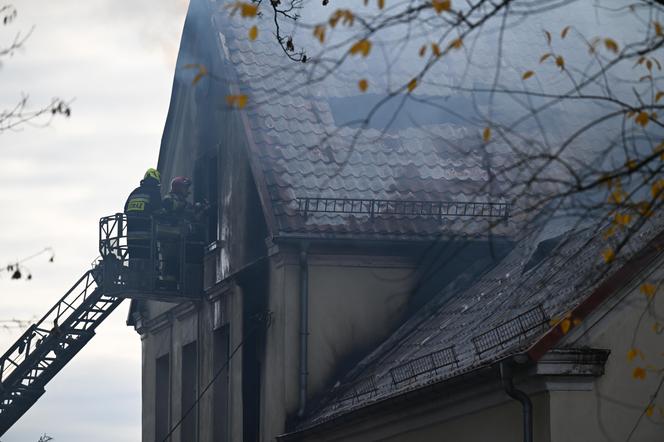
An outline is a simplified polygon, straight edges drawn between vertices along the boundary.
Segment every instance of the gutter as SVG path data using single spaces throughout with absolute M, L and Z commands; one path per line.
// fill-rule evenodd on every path
M 513 399 L 518 401 L 521 403 L 523 412 L 523 442 L 533 442 L 533 423 L 532 402 L 529 397 L 524 391 L 516 389 L 513 384 L 513 375 L 512 364 L 510 360 L 500 362 L 499 367 L 501 380 L 506 393 Z
M 305 415 L 307 402 L 308 363 L 308 255 L 307 251 L 308 247 L 308 243 L 302 242 L 299 256 L 300 276 L 299 292 L 300 296 L 300 341 L 299 364 L 300 369 L 299 378 L 299 404 L 297 416 L 301 418 Z

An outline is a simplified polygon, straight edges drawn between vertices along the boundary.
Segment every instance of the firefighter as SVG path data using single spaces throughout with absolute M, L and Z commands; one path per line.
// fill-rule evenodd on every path
M 163 278 L 167 283 L 181 282 L 181 253 L 185 253 L 185 263 L 202 260 L 198 255 L 202 256 L 196 248 L 192 249 L 190 242 L 196 240 L 201 233 L 197 223 L 208 208 L 207 202 L 193 204 L 188 201 L 192 180 L 185 176 L 176 176 L 171 182 L 170 192 L 164 198 L 163 203 L 164 211 L 167 221 L 160 228 L 160 246 L 163 256 Z M 185 240 L 185 245 L 180 241 Z
M 162 203 L 160 189 L 160 174 L 157 169 L 149 168 L 145 173 L 138 187 L 131 192 L 124 206 L 124 212 L 127 217 L 127 240 L 129 255 L 129 262 L 132 284 L 146 281 L 144 277 L 151 254 L 152 216 L 162 211 Z

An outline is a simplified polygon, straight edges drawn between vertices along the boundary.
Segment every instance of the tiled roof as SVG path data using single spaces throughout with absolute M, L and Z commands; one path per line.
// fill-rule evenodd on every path
M 398 201 L 505 202 L 509 200 L 507 184 L 500 178 L 489 183 L 489 171 L 511 161 L 508 147 L 496 141 L 487 155 L 478 128 L 449 124 L 402 128 L 386 133 L 370 128 L 361 131 L 348 127 L 337 127 L 328 98 L 359 95 L 356 81 L 366 70 L 366 61 L 358 60 L 344 71 L 320 83 L 308 84 L 302 65 L 288 60 L 281 52 L 268 19 L 247 20 L 229 16 L 228 9 L 220 8 L 213 15 L 213 24 L 220 37 L 220 53 L 234 73 L 238 92 L 248 95 L 249 103 L 245 110 L 255 174 L 259 182 L 259 191 L 270 194 L 265 199 L 271 204 L 273 234 L 289 234 L 395 236 L 484 235 L 491 225 L 493 235 L 510 235 L 515 224 L 480 218 L 393 216 L 372 217 L 354 214 L 303 214 L 298 211 L 297 198 L 333 198 L 394 200 Z M 258 23 L 260 33 L 254 42 L 247 38 L 249 27 Z
M 664 220 L 660 219 L 649 223 L 629 239 L 614 262 L 607 264 L 602 257 L 602 251 L 621 240 L 617 237 L 607 242 L 594 227 L 564 234 L 539 245 L 530 237 L 520 241 L 512 252 L 492 270 L 480 278 L 468 289 L 460 293 L 442 293 L 362 361 L 339 385 L 331 390 L 318 408 L 300 426 L 300 430 L 312 427 L 358 409 L 427 385 L 441 382 L 489 365 L 510 355 L 526 351 L 545 334 L 551 333 L 551 318 L 561 318 L 588 300 L 590 295 L 609 278 L 625 270 L 624 264 L 664 231 Z M 616 291 L 620 286 L 616 284 L 609 288 Z M 542 249 L 551 252 L 542 256 Z M 654 253 L 661 254 L 661 247 Z M 644 270 L 639 264 L 637 271 Z

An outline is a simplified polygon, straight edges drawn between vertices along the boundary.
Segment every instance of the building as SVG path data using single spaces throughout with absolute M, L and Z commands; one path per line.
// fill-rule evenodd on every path
M 626 358 L 644 301 L 639 282 L 660 277 L 662 226 L 656 219 L 628 242 L 621 257 L 608 264 L 601 259 L 607 241 L 593 228 L 523 232 L 529 215 L 510 202 L 512 187 L 491 175 L 492 167 L 513 161 L 508 150 L 496 142 L 487 153 L 478 132 L 455 122 L 433 121 L 415 126 L 402 119 L 386 133 L 371 127 L 359 133 L 342 118 L 358 106 L 356 85 L 335 77 L 322 88 L 293 88 L 301 79 L 286 61 L 274 56 L 276 45 L 266 30 L 252 43 L 246 37 L 250 25 L 230 19 L 223 2 L 192 0 L 185 25 L 170 108 L 158 162 L 163 178 L 189 174 L 194 180 L 194 198 L 210 200 L 204 275 L 205 294 L 200 301 L 176 304 L 142 300 L 132 304 L 129 321 L 143 341 L 143 440 L 222 441 L 327 440 L 439 440 L 442 433 L 455 440 L 515 440 L 526 426 L 529 400 L 536 441 L 624 439 L 646 410 L 655 375 L 635 384 Z M 646 418 L 631 440 L 654 441 L 659 428 Z M 657 354 L 657 334 L 642 333 L 639 348 L 646 354 Z M 245 109 L 230 109 L 223 97 L 247 94 L 251 102 Z

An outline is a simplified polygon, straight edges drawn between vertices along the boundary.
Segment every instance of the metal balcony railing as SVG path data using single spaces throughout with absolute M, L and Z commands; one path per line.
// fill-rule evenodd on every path
M 441 219 L 445 217 L 463 217 L 510 218 L 510 207 L 508 203 L 481 202 L 418 201 L 367 199 L 320 198 L 297 198 L 298 213 L 306 216 L 311 213 L 329 213 L 336 214 L 369 215 L 369 217 L 384 216 L 431 217 Z
M 99 251 L 104 264 L 103 292 L 123 297 L 140 298 L 173 301 L 180 298 L 185 299 L 198 298 L 202 295 L 204 230 L 202 224 L 174 218 L 164 217 L 127 218 L 125 214 L 120 213 L 100 219 L 99 238 Z

